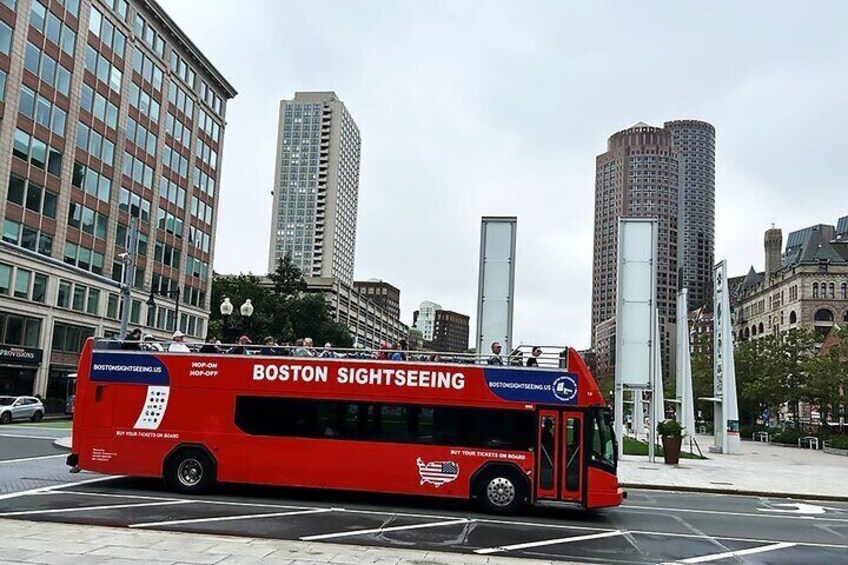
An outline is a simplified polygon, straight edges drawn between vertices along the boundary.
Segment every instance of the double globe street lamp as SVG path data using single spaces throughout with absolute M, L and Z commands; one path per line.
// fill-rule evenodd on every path
M 254 307 L 250 299 L 246 299 L 239 308 L 240 320 L 231 327 L 229 323 L 230 317 L 234 311 L 234 307 L 229 298 L 225 297 L 219 307 L 219 310 L 223 320 L 222 336 L 227 343 L 232 343 L 236 341 L 231 332 L 236 331 L 249 329 L 250 320 L 254 312 Z

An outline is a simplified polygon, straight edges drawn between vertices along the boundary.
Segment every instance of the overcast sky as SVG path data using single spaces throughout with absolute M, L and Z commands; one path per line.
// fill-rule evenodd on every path
M 363 140 L 355 278 L 383 278 L 401 289 L 402 319 L 409 324 L 420 300 L 429 299 L 470 316 L 473 334 L 481 215 L 518 215 L 515 341 L 588 347 L 590 333 L 594 163 L 612 133 L 641 121 L 660 126 L 664 120 L 693 118 L 711 122 L 717 129 L 716 198 L 716 259 L 727 258 L 732 275 L 763 265 L 762 233 L 773 222 L 785 232 L 816 223 L 833 223 L 848 212 L 845 165 L 848 158 L 848 32 L 848 2 L 670 2 L 392 1 L 159 0 L 167 11 L 240 93 L 228 105 L 215 263 L 216 272 L 265 272 L 269 240 L 278 102 L 300 90 L 335 90 L 359 125 Z

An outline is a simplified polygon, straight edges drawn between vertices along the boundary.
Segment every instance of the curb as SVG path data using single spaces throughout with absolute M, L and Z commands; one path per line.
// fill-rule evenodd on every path
M 619 487 L 640 490 L 648 490 L 674 492 L 717 494 L 748 496 L 765 496 L 785 498 L 807 500 L 842 502 L 848 501 L 848 495 L 824 495 L 803 493 L 777 492 L 761 491 L 742 489 L 727 489 L 704 487 L 672 486 L 673 485 L 653 485 L 629 483 L 620 483 Z
M 59 448 L 66 449 L 70 451 L 72 448 L 72 436 L 61 438 L 54 440 L 53 445 Z

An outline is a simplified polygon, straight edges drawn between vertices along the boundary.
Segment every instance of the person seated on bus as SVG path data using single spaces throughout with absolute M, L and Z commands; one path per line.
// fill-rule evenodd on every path
M 314 357 L 315 355 L 312 338 L 305 338 L 296 340 L 295 344 L 295 348 L 294 357 Z
M 163 352 L 164 348 L 155 339 L 153 335 L 148 333 L 144 335 L 143 342 L 141 345 L 141 349 L 146 351 L 150 351 Z
M 273 356 L 281 355 L 282 353 L 276 345 L 275 339 L 271 336 L 266 336 L 263 341 L 263 346 L 260 351 L 260 355 Z
M 500 354 L 502 349 L 502 347 L 500 343 L 496 341 L 491 344 L 491 348 L 492 354 L 487 360 L 487 364 L 491 366 L 504 366 L 503 360 Z
M 524 366 L 523 353 L 519 349 L 515 349 L 508 357 L 508 364 L 511 366 L 520 366 L 518 367 Z
M 321 358 L 337 358 L 340 356 L 333 350 L 333 346 L 331 342 L 326 342 L 324 346 L 323 350 L 320 355 Z
M 396 361 L 407 361 L 407 355 L 408 345 L 406 339 L 400 338 L 395 346 L 395 352 L 391 356 L 391 360 Z
M 531 357 L 527 359 L 526 366 L 529 367 L 538 367 L 538 359 L 542 353 L 541 347 L 536 346 L 532 348 Z
M 428 361 L 431 362 L 437 363 L 442 361 L 442 359 L 440 355 L 436 353 L 434 353 L 429 356 Z
M 206 339 L 204 343 L 199 350 L 200 353 L 209 354 L 217 354 L 221 352 L 218 346 L 219 343 L 216 337 L 212 335 L 207 335 Z
M 141 348 L 142 332 L 140 328 L 134 328 L 131 332 L 127 334 L 124 340 L 121 345 L 121 349 L 126 350 L 140 350 Z
M 185 334 L 177 329 L 173 334 L 171 343 L 168 348 L 168 352 L 190 353 L 191 351 L 187 344 L 185 342 Z
M 252 343 L 250 339 L 247 335 L 242 335 L 238 340 L 238 344 L 234 346 L 227 351 L 228 354 L 237 355 L 244 355 L 249 353 L 247 346 Z

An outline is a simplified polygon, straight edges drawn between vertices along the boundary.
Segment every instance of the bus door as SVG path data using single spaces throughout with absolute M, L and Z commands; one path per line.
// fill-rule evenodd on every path
M 560 414 L 562 430 L 562 468 L 561 499 L 571 501 L 581 501 L 584 483 L 584 468 L 583 463 L 585 446 L 583 444 L 583 414 L 579 412 L 564 411 Z
M 539 410 L 538 421 L 536 485 L 537 498 L 544 500 L 582 501 L 583 477 L 583 418 L 581 413 L 574 411 Z
M 560 437 L 559 412 L 552 410 L 540 410 L 538 417 L 537 455 L 536 484 L 537 498 L 542 499 L 558 499 L 557 479 L 560 474 L 559 470 L 561 457 L 560 452 Z

